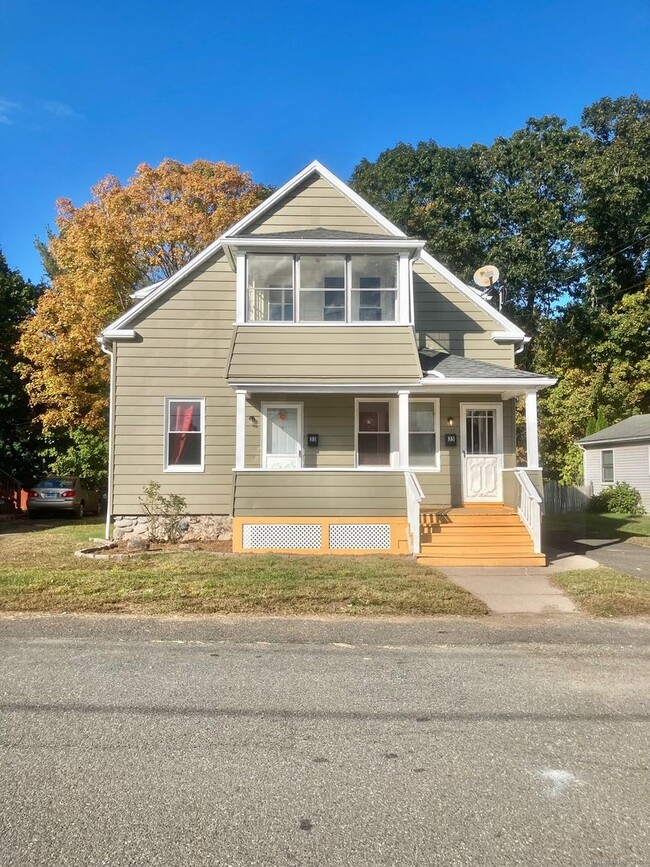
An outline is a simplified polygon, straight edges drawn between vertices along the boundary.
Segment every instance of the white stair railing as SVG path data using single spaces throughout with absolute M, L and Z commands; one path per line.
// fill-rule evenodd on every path
M 405 471 L 405 477 L 407 508 L 407 514 L 410 536 L 410 546 L 412 554 L 420 554 L 420 504 L 424 498 L 424 493 L 415 475 L 409 471 Z
M 542 499 L 525 470 L 521 469 L 515 471 L 515 477 L 519 483 L 518 494 L 518 514 L 528 531 L 533 542 L 534 553 L 541 553 L 541 523 Z

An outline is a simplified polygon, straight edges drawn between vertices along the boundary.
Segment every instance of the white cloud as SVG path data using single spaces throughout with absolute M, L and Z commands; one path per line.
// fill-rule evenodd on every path
M 80 116 L 70 105 L 64 102 L 56 101 L 46 101 L 42 103 L 43 110 L 57 118 L 72 118 Z
M 13 123 L 13 118 L 12 116 L 13 112 L 20 109 L 19 104 L 5 98 L 0 97 L 0 124 L 9 125 Z

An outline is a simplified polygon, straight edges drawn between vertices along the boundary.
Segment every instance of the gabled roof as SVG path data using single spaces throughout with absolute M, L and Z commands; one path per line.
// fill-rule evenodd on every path
M 326 180 L 354 204 L 392 235 L 396 237 L 405 238 L 405 233 L 392 223 L 347 185 L 328 170 L 319 161 L 314 160 L 300 172 L 292 178 L 246 216 L 232 227 L 222 236 L 223 240 L 242 234 L 243 230 L 255 222 L 313 174 L 317 174 Z
M 273 194 L 170 277 L 156 284 L 146 293 L 135 293 L 141 300 L 105 328 L 100 339 L 108 340 L 135 337 L 134 332 L 127 327 L 133 320 L 184 279 L 227 245 L 243 237 L 245 229 L 274 207 L 312 174 L 320 175 L 387 231 L 389 235 L 379 235 L 375 238 L 367 235 L 353 233 L 342 235 L 331 230 L 323 230 L 330 233 L 328 238 L 321 238 L 332 243 L 354 237 L 372 242 L 389 241 L 391 237 L 403 244 L 409 244 L 406 234 L 388 220 L 319 162 L 315 160 L 281 187 Z M 503 330 L 492 332 L 492 338 L 498 341 L 521 343 L 527 339 L 523 331 L 514 324 L 427 252 L 420 249 L 419 254 L 422 260 L 492 318 Z M 311 237 L 307 229 L 303 234 L 308 241 Z M 256 234 L 256 241 L 265 236 Z M 293 234 L 294 240 L 301 240 L 297 235 Z
M 294 240 L 292 239 L 307 240 L 374 240 L 387 241 L 386 233 L 351 232 L 353 231 L 329 229 L 324 227 L 315 228 L 291 231 L 264 233 L 259 233 L 255 235 L 242 235 L 238 236 L 239 240 L 245 240 L 252 239 L 258 241 L 265 238 L 281 239 Z
M 583 445 L 593 445 L 603 443 L 610 443 L 620 441 L 646 439 L 650 439 L 650 414 L 643 415 L 634 415 L 622 421 L 583 438 L 578 442 Z

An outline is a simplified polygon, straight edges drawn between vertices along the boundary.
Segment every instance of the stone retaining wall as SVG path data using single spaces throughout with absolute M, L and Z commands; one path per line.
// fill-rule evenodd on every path
M 181 533 L 180 541 L 184 542 L 199 541 L 227 541 L 232 539 L 232 520 L 231 516 L 211 515 L 192 515 L 179 518 Z M 113 540 L 118 541 L 138 536 L 148 537 L 149 529 L 149 519 L 145 516 L 114 516 L 114 523 Z

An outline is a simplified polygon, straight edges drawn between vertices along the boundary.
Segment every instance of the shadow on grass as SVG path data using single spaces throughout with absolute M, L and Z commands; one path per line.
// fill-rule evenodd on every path
M 99 517 L 94 515 L 78 519 L 72 515 L 65 514 L 38 516 L 32 519 L 23 513 L 23 515 L 7 516 L 0 520 L 0 537 L 18 534 L 27 534 L 55 529 L 59 527 L 92 525 L 96 527 Z

